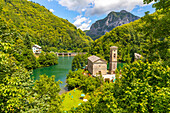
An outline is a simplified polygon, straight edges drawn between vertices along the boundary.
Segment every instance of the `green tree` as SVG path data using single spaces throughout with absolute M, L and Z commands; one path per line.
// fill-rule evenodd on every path
M 158 11 L 159 9 L 168 10 L 170 1 L 168 0 L 143 0 L 145 4 L 148 4 L 152 2 L 157 2 L 152 6 L 155 7 Z
M 84 69 L 87 64 L 87 59 L 90 55 L 89 54 L 81 55 L 79 54 L 75 56 L 72 62 L 72 71 L 74 71 L 80 69 Z
M 169 36 L 170 32 L 169 27 L 169 20 L 170 16 L 169 7 L 170 0 L 144 0 L 144 3 L 149 3 L 153 1 L 157 2 L 152 6 L 156 8 L 157 12 L 157 14 L 149 15 L 147 11 L 146 14 L 144 18 L 142 18 L 142 22 L 145 23 L 150 23 L 143 26 L 146 28 L 144 29 L 143 30 L 145 34 L 146 42 L 143 42 L 146 44 L 143 44 L 146 51 L 147 48 L 148 52 L 147 50 L 146 52 L 148 60 L 151 61 L 161 60 L 165 61 L 165 64 L 169 65 L 168 62 L 170 62 L 169 57 L 170 57 L 169 46 L 170 48 L 169 38 L 170 40 Z
M 56 82 L 55 80 L 55 76 L 50 77 L 52 78 L 47 78 L 49 77 L 45 75 L 41 75 L 39 80 L 36 81 L 33 87 L 33 92 L 35 96 L 34 100 L 32 100 L 32 104 L 36 106 L 37 106 L 38 109 L 37 110 L 38 112 L 42 111 L 43 112 L 62 112 L 60 111 L 62 98 L 59 95 L 60 88 L 59 85 L 61 83 L 60 81 Z M 39 102 L 37 101 L 41 101 L 44 103 L 38 104 Z M 41 111 L 38 111 L 39 110 Z
M 46 53 L 45 58 L 46 56 L 46 61 L 44 62 L 46 66 L 50 66 L 53 65 L 58 64 L 58 58 L 56 54 L 52 53 Z
M 17 60 L 13 57 L 11 55 L 0 52 L 1 53 L 0 58 L 0 75 L 1 79 L 0 80 L 0 98 L 1 96 L 0 103 L 0 111 L 4 113 L 7 112 L 18 112 L 25 109 L 27 100 L 25 99 L 29 96 L 27 96 L 31 89 L 31 85 L 33 85 L 33 81 L 30 78 L 30 72 L 29 72 L 23 67 L 19 65 L 18 64 Z
M 72 110 L 70 111 L 74 113 L 78 112 L 95 113 L 100 113 L 102 112 L 109 113 L 124 112 L 123 109 L 118 107 L 118 103 L 116 98 L 113 96 L 113 92 L 110 90 L 113 90 L 113 84 L 106 83 L 101 89 L 100 87 L 100 91 L 95 92 L 92 96 L 91 94 L 91 99 L 87 102 L 82 104 L 82 105 L 77 108 L 77 110 Z
M 28 33 L 26 33 L 24 42 L 26 47 L 28 48 L 26 49 L 31 49 L 32 47 L 31 42 L 31 38 Z
M 41 65 L 46 65 L 44 64 L 46 60 L 45 53 L 44 54 L 43 50 L 39 56 L 38 61 L 40 64 Z
M 22 62 L 26 68 L 30 70 L 30 69 L 34 69 L 38 67 L 39 67 L 39 63 L 34 55 L 32 50 L 30 49 L 25 49 L 27 50 L 23 51 L 22 55 L 23 57 L 22 61 L 23 60 Z
M 66 79 L 67 86 L 69 90 L 79 87 L 86 93 L 91 92 L 92 92 L 102 85 L 103 83 L 103 78 L 101 76 L 97 77 L 92 77 L 87 75 L 87 72 L 83 71 L 85 70 L 80 69 L 76 71 L 69 71 L 69 74 L 67 76 L 67 81 Z
M 114 90 L 115 98 L 118 97 L 119 97 L 118 102 L 119 100 L 119 104 L 123 109 L 124 107 L 127 111 L 138 112 L 136 111 L 145 112 L 152 112 L 156 109 L 161 109 L 153 107 L 154 103 L 155 102 L 150 100 L 155 99 L 156 94 L 155 93 L 163 88 L 169 88 L 169 82 L 170 78 L 169 74 L 170 72 L 168 68 L 170 67 L 168 67 L 164 68 L 161 63 L 157 62 L 154 62 L 151 64 L 147 62 L 148 63 L 145 63 L 141 61 L 137 62 L 135 62 L 130 65 L 125 65 L 122 71 L 121 84 L 120 83 L 116 81 L 115 88 L 119 90 Z M 168 111 L 168 104 L 167 102 L 167 107 L 165 106 L 164 105 L 165 109 L 162 111 L 166 112 Z M 166 92 L 165 94 L 166 98 L 170 98 L 169 97 Z M 160 103 L 164 101 L 165 100 L 161 100 Z
M 74 72 L 73 71 L 69 71 L 69 74 L 67 76 L 67 80 L 66 81 L 68 89 L 71 89 L 69 90 L 76 88 L 76 87 L 80 87 L 82 82 L 84 82 L 80 80 L 83 79 L 85 79 L 85 76 L 83 74 L 83 70 L 79 70 Z

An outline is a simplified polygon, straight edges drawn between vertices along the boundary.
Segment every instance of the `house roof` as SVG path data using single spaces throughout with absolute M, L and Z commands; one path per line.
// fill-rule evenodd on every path
M 95 62 L 99 60 L 101 60 L 105 62 L 106 64 L 107 62 L 106 61 L 94 55 L 93 55 L 89 57 L 88 56 L 88 60 L 89 60 L 94 63 Z
M 134 53 L 136 59 L 140 59 L 142 56 L 143 55 L 137 54 L 139 53 Z
M 35 47 L 42 49 L 41 48 L 41 46 L 37 45 L 32 46 Z
M 118 47 L 116 46 L 112 46 L 109 48 L 113 48 L 118 49 Z

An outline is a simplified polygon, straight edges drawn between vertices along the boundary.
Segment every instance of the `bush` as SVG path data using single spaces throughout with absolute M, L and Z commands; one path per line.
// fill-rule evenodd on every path
M 67 86 L 69 90 L 79 87 L 82 87 L 80 88 L 84 90 L 84 92 L 88 93 L 86 92 L 91 92 L 95 90 L 97 88 L 101 86 L 102 83 L 103 85 L 103 78 L 99 77 L 92 77 L 87 75 L 83 75 L 88 73 L 83 71 L 85 70 L 80 69 L 77 71 L 70 71 L 68 75 L 67 74 L 67 79 L 66 83 L 67 81 Z

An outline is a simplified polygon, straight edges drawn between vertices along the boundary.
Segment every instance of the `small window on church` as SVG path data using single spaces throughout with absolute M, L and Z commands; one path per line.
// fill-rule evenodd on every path
M 98 66 L 101 67 L 101 65 Z
M 116 54 L 114 54 L 114 58 L 116 58 Z

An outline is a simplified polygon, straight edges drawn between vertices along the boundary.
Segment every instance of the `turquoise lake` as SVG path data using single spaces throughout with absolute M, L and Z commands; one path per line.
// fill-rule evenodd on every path
M 39 79 L 39 75 L 45 74 L 49 76 L 50 77 L 53 75 L 55 75 L 55 80 L 57 81 L 59 80 L 63 82 L 64 83 L 60 84 L 61 92 L 64 92 L 65 91 L 66 79 L 66 75 L 68 74 L 69 70 L 71 70 L 72 61 L 74 57 L 66 56 L 64 57 L 58 57 L 58 65 L 56 65 L 48 67 L 38 68 L 33 70 L 33 75 L 30 76 L 35 78 L 34 79 L 34 80 L 38 80 Z

